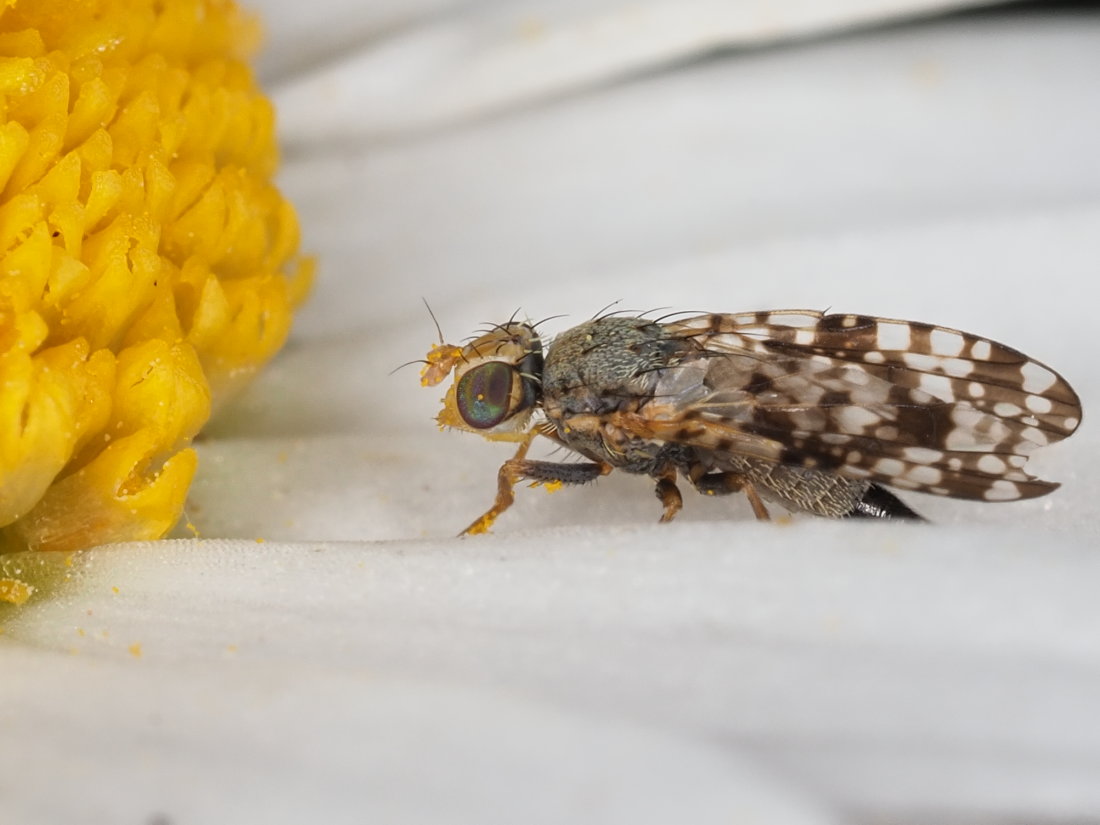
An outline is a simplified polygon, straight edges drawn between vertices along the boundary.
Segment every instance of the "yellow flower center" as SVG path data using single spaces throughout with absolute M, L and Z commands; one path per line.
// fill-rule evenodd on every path
M 30 549 L 72 550 L 104 542 L 160 538 L 178 521 L 197 461 L 189 445 L 217 403 L 250 378 L 285 342 L 293 308 L 303 299 L 312 276 L 312 262 L 297 257 L 298 231 L 294 211 L 270 182 L 277 160 L 271 104 L 259 91 L 245 61 L 259 42 L 256 23 L 227 0 L 0 0 L 0 552 Z

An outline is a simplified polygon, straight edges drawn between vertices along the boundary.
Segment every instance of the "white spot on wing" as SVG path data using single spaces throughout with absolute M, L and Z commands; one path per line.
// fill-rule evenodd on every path
M 920 376 L 920 388 L 937 398 L 947 401 L 951 401 L 955 400 L 952 382 L 947 376 L 925 373 Z
M 1050 443 L 1050 440 L 1046 433 L 1034 427 L 1028 427 L 1023 430 L 1020 435 L 1025 440 L 1040 446 L 1044 446 Z
M 1042 393 L 1049 389 L 1056 382 L 1056 375 L 1049 370 L 1034 362 L 1028 362 L 1021 367 L 1021 374 L 1023 378 L 1022 386 L 1024 390 L 1033 393 Z
M 873 412 L 861 407 L 849 406 L 840 409 L 835 418 L 843 432 L 860 434 L 881 420 L 879 416 Z
M 873 469 L 876 472 L 886 476 L 896 476 L 900 477 L 905 468 L 905 464 L 901 460 L 890 458 L 881 458 L 875 462 Z
M 940 366 L 945 373 L 950 376 L 960 378 L 968 376 L 973 370 L 973 363 L 968 360 L 956 358 L 950 358 L 943 361 Z
M 932 330 L 930 336 L 931 350 L 938 355 L 952 357 L 961 355 L 965 342 L 964 336 L 957 332 L 939 328 Z
M 974 342 L 971 347 L 971 357 L 977 360 L 988 360 L 992 353 L 991 343 L 987 340 L 981 339 Z
M 842 374 L 843 381 L 854 386 L 865 386 L 872 381 L 872 375 L 865 370 L 857 366 L 850 366 L 845 368 Z
M 1016 499 L 1020 497 L 1020 491 L 1016 484 L 1010 481 L 1002 480 L 996 480 L 985 493 L 983 497 L 989 501 L 1006 501 Z
M 911 331 L 908 324 L 895 322 L 879 321 L 877 325 L 877 345 L 880 350 L 889 351 L 907 351 L 911 346 Z
M 936 356 L 923 353 L 906 352 L 902 356 L 903 362 L 910 368 L 919 371 L 927 371 L 932 370 L 938 367 L 940 362 Z
M 1029 395 L 1026 400 L 1027 408 L 1032 412 L 1040 414 L 1049 413 L 1052 408 L 1052 403 L 1049 399 L 1042 396 L 1034 395 Z
M 991 454 L 987 454 L 980 457 L 977 464 L 978 469 L 983 472 L 994 475 L 998 475 L 1004 473 L 1006 469 L 1005 461 L 996 456 Z
M 931 485 L 938 484 L 942 479 L 942 473 L 938 468 L 922 465 L 911 468 L 907 473 L 906 478 L 923 485 Z
M 939 461 L 943 457 L 943 453 L 939 450 L 923 447 L 908 447 L 903 451 L 903 455 L 907 460 L 921 464 L 931 464 Z
M 997 441 L 995 437 L 983 435 L 979 437 L 976 431 L 972 426 L 959 422 L 961 410 L 956 410 L 951 417 L 956 424 L 947 434 L 943 442 L 944 447 L 950 451 L 966 450 L 971 449 L 978 444 L 985 444 Z M 983 417 L 981 413 L 971 410 L 979 418 Z

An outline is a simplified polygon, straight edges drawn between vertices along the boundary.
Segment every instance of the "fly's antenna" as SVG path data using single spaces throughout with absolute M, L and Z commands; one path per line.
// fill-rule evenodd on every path
M 404 363 L 396 367 L 387 374 L 392 376 L 392 375 L 404 368 L 415 364 L 430 365 L 430 362 L 424 359 L 415 359 Z
M 465 360 L 463 348 L 454 346 L 446 343 L 439 322 L 426 299 L 422 297 L 423 302 L 436 329 L 440 342 L 430 350 L 425 360 L 418 362 L 424 364 L 421 374 L 421 385 L 426 386 L 436 386 L 452 372 L 456 363 L 460 358 Z M 418 363 L 414 361 L 409 363 Z
M 445 343 L 444 337 L 442 333 L 440 325 L 438 321 L 426 299 L 422 296 L 422 300 L 430 316 L 437 331 L 440 345 L 444 345 Z

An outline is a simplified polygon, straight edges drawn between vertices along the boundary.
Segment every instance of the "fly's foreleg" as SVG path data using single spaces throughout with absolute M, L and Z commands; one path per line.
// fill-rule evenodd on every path
M 758 520 L 765 521 L 770 520 L 770 515 L 754 485 L 745 476 L 732 472 L 708 472 L 707 468 L 701 465 L 697 465 L 689 472 L 689 477 L 694 487 L 700 492 L 707 495 L 724 495 L 740 492 L 744 492 L 753 510 L 755 516 Z
M 496 498 L 492 507 L 467 527 L 460 535 L 484 533 L 488 531 L 497 518 L 515 502 L 514 486 L 522 480 L 530 480 L 536 485 L 559 486 L 563 484 L 584 484 L 610 472 L 611 465 L 600 463 L 560 463 L 526 460 L 525 456 L 537 431 L 533 431 L 530 437 L 523 441 L 513 458 L 505 462 L 498 471 L 498 489 Z

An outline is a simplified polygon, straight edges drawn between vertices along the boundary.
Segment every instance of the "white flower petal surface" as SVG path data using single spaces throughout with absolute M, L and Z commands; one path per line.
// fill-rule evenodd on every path
M 725 0 L 557 0 L 508 0 L 480 3 L 446 3 L 435 0 L 420 0 L 402 11 L 383 4 L 368 16 L 345 4 L 334 4 L 333 14 L 352 32 L 371 24 L 390 28 L 394 34 L 376 48 L 333 56 L 332 18 L 319 19 L 307 6 L 290 6 L 286 15 L 297 19 L 294 37 L 300 49 L 315 54 L 317 61 L 283 86 L 279 98 L 304 116 L 284 125 L 284 137 L 290 140 L 348 134 L 386 136 L 453 123 L 607 82 L 730 47 L 753 47 L 986 3 L 951 0 L 846 0 L 824 3 L 804 0 L 729 2 Z M 323 23 L 325 40 L 309 32 Z M 451 12 L 424 16 L 432 7 Z
M 206 539 L 98 549 L 75 557 L 8 557 L 2 565 L 41 585 L 40 598 L 1 617 L 2 810 L 18 822 L 706 823 L 1055 823 L 1100 820 L 1100 659 L 1098 439 L 1092 425 L 1033 459 L 1036 471 L 1065 485 L 1047 499 L 1002 506 L 906 497 L 936 524 L 912 528 L 795 518 L 791 524 L 756 524 L 745 501 L 688 496 L 677 523 L 660 526 L 650 481 L 618 475 L 554 494 L 523 488 L 490 537 L 452 538 L 489 504 L 507 447 L 434 427 L 441 388 L 423 390 L 414 365 L 437 337 L 421 297 L 427 298 L 450 340 L 520 311 L 560 332 L 607 305 L 715 311 L 808 306 L 933 321 L 1001 339 L 1056 367 L 1078 388 L 1087 411 L 1100 404 L 1093 335 L 1100 242 L 1100 112 L 1094 104 L 1100 18 L 1093 10 L 984 12 L 749 50 L 749 29 L 766 4 L 779 20 L 768 42 L 918 12 L 917 3 L 657 4 L 644 7 L 695 25 L 695 42 L 669 21 L 667 39 L 620 30 L 605 41 L 582 40 L 587 20 L 626 20 L 627 4 L 422 3 L 304 5 L 270 3 L 267 63 L 287 140 L 282 185 L 299 207 L 306 246 L 320 255 L 320 281 L 286 351 L 208 431 L 187 516 Z M 554 57 L 551 45 L 568 41 L 581 66 Z

